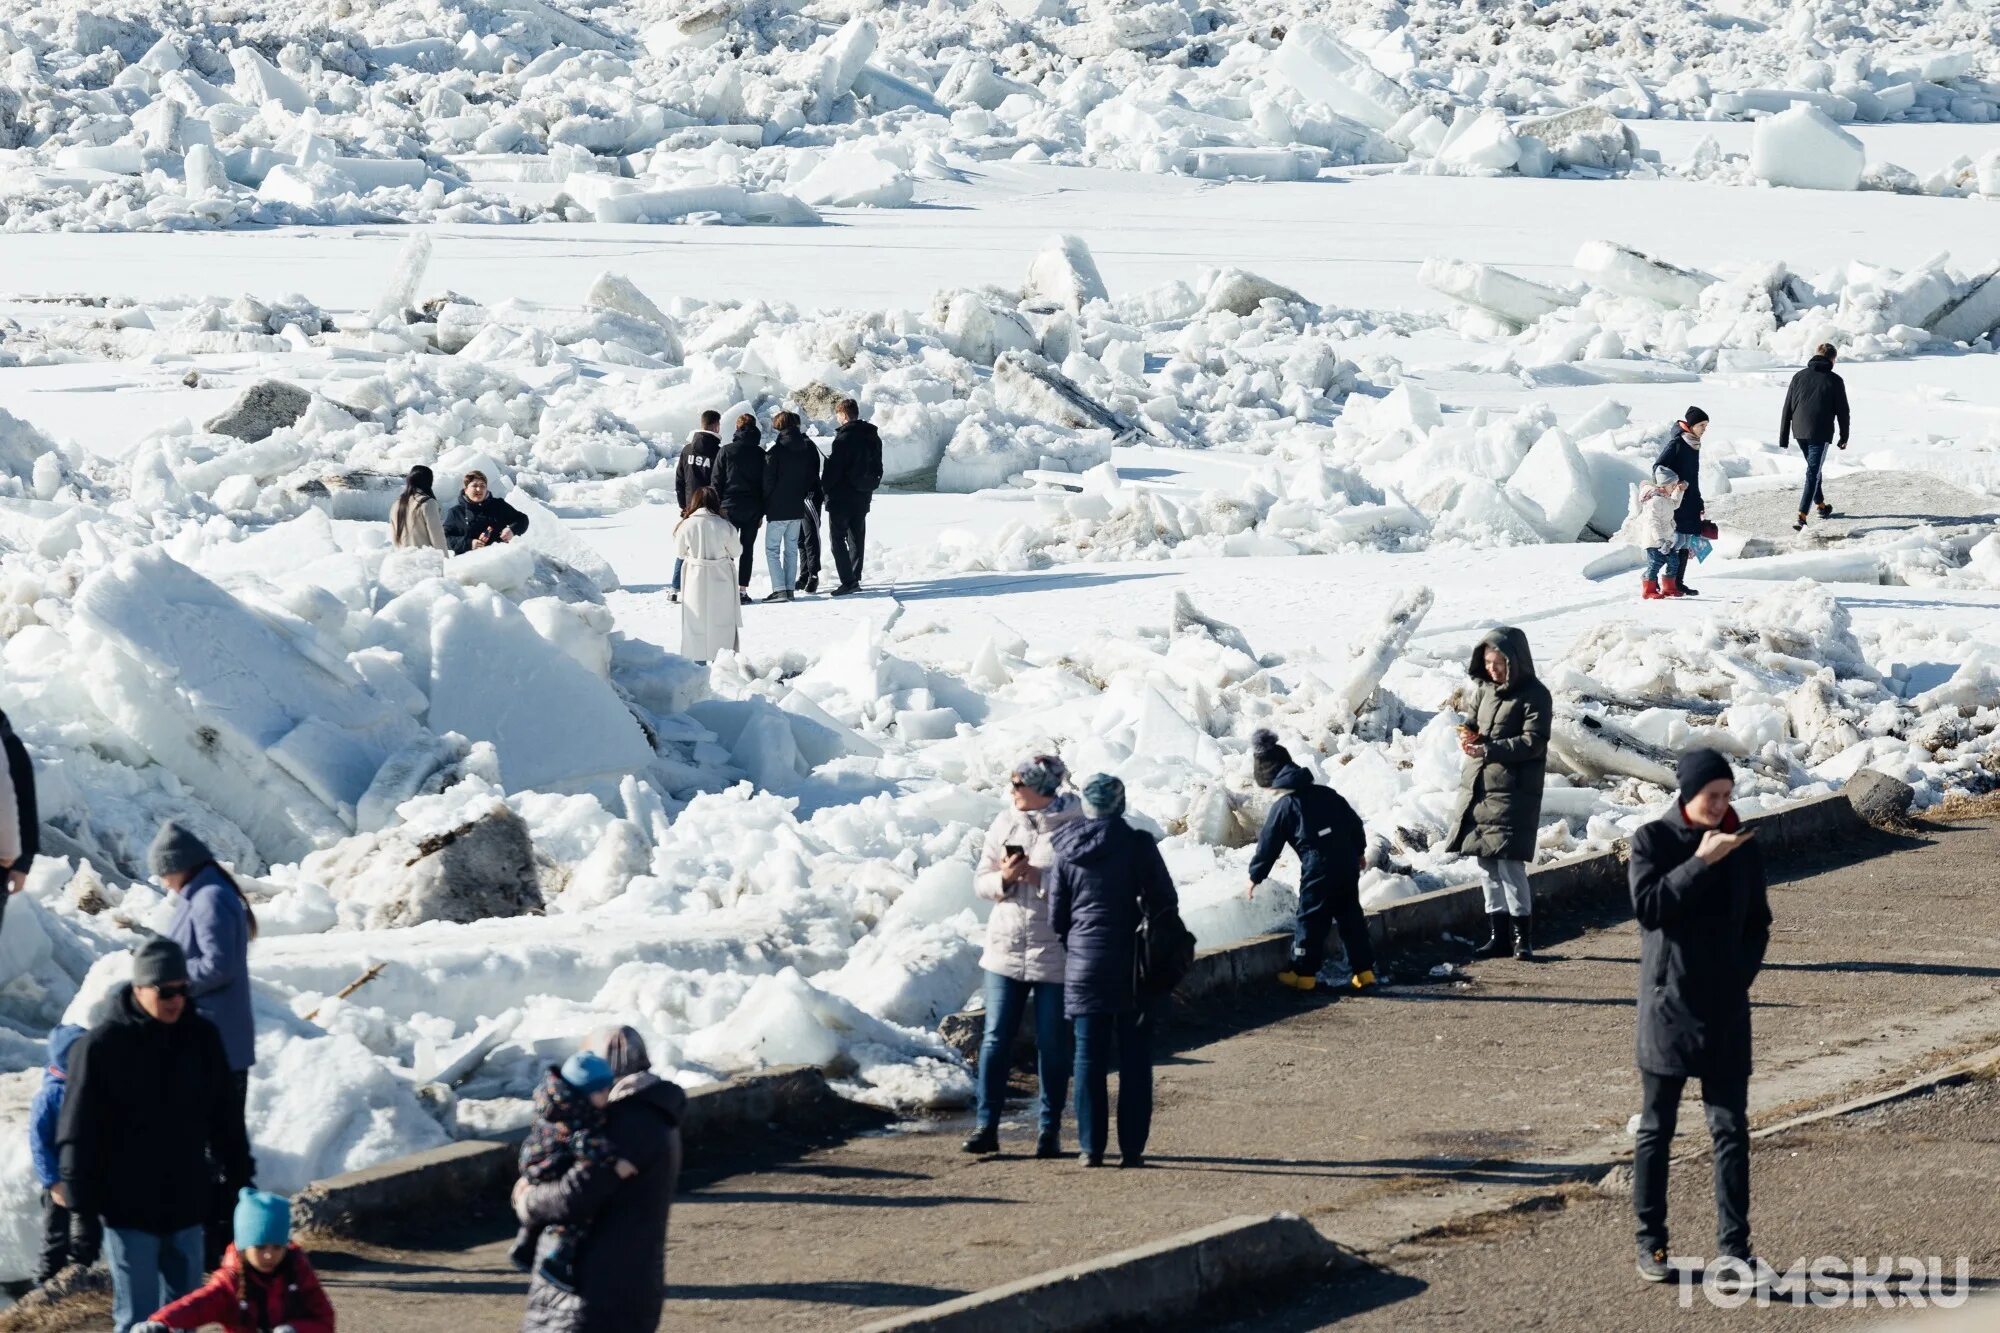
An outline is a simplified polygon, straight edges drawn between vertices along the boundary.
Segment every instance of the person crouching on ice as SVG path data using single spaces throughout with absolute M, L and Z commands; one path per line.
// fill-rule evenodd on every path
M 169 1333 L 173 1330 L 219 1328 L 228 1333 L 335 1333 L 335 1313 L 304 1251 L 290 1240 L 290 1200 L 278 1195 L 244 1187 L 233 1214 L 233 1243 L 225 1252 L 222 1263 L 204 1286 L 166 1306 L 132 1329 L 132 1333 Z
M 1268 876 L 1287 845 L 1297 853 L 1300 863 L 1299 899 L 1291 961 L 1278 975 L 1279 983 L 1305 992 L 1316 989 L 1330 927 L 1338 926 L 1352 979 L 1346 985 L 1359 994 L 1376 986 L 1373 952 L 1357 884 L 1367 848 L 1364 825 L 1348 803 L 1332 788 L 1315 783 L 1269 730 L 1258 730 L 1252 737 L 1253 776 L 1258 785 L 1281 792 L 1269 810 L 1249 870 L 1249 898 Z

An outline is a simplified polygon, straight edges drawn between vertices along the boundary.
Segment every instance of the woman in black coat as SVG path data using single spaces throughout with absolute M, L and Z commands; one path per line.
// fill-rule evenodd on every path
M 1709 748 L 1683 754 L 1678 765 L 1678 801 L 1663 817 L 1639 829 L 1632 842 L 1628 879 L 1641 937 L 1636 1054 L 1645 1094 L 1634 1162 L 1639 1273 L 1650 1282 L 1668 1278 L 1667 1169 L 1681 1096 L 1688 1078 L 1699 1078 L 1712 1142 L 1717 1222 L 1717 1257 L 1749 1260 L 1749 1143 L 1746 1107 L 1752 1045 L 1749 989 L 1763 963 L 1772 921 L 1761 854 L 1730 804 L 1734 778 L 1726 758 Z
M 1115 1056 L 1119 1078 L 1117 1121 L 1122 1167 L 1142 1166 L 1152 1113 L 1151 1047 L 1154 1023 L 1135 991 L 1136 932 L 1143 911 L 1178 911 L 1177 894 L 1154 839 L 1124 822 L 1125 792 L 1120 780 L 1100 773 L 1086 783 L 1081 794 L 1084 818 L 1059 827 L 1052 836 L 1055 860 L 1045 877 L 1051 925 L 1066 950 L 1064 1005 L 1075 1029 L 1075 1105 L 1083 1166 L 1101 1166 L 1108 1138 L 1107 1076 Z
M 739 558 L 739 596 L 746 602 L 753 562 L 755 540 L 763 518 L 764 473 L 766 462 L 760 430 L 752 414 L 744 413 L 737 418 L 731 440 L 719 453 L 713 466 L 711 484 L 722 500 L 724 516 L 737 527 L 741 542 L 741 554 Z
M 664 1300 L 666 1238 L 670 1208 L 682 1157 L 679 1125 L 687 1097 L 678 1085 L 654 1075 L 642 1036 L 628 1026 L 595 1033 L 586 1046 L 604 1056 L 617 1077 L 606 1112 L 607 1131 L 620 1157 L 639 1169 L 627 1180 L 611 1171 L 574 1169 L 561 1180 L 538 1185 L 516 1183 L 514 1199 L 517 1214 L 524 1223 L 581 1225 L 586 1229 L 576 1257 L 574 1291 L 547 1280 L 538 1264 L 529 1289 L 521 1333 L 651 1333 L 659 1327 Z

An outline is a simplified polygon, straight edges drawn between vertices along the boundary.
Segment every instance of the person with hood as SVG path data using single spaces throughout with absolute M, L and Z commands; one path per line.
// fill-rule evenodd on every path
M 1473 648 L 1467 674 L 1479 684 L 1468 722 L 1460 727 L 1460 748 L 1467 757 L 1461 784 L 1459 813 L 1447 852 L 1476 858 L 1483 877 L 1490 938 L 1473 956 L 1480 958 L 1504 957 L 1510 949 L 1518 959 L 1532 958 L 1532 894 L 1527 869 L 1535 854 L 1553 711 L 1551 693 L 1537 678 L 1526 634 L 1516 627 L 1497 627 Z
M 172 898 L 172 913 L 165 935 L 181 947 L 188 963 L 188 993 L 201 1017 L 213 1024 L 221 1037 L 230 1068 L 233 1113 L 241 1122 L 246 1102 L 249 1070 L 255 1060 L 255 1039 L 247 951 L 258 929 L 246 896 L 198 836 L 174 820 L 162 824 L 149 850 L 150 867 Z M 208 1268 L 219 1262 L 229 1242 L 233 1189 L 214 1198 L 206 1230 L 205 1262 Z
M 734 432 L 729 443 L 718 454 L 712 473 L 712 484 L 720 500 L 721 513 L 737 528 L 740 544 L 738 571 L 739 599 L 747 604 L 757 533 L 763 517 L 765 456 L 761 433 L 752 414 L 744 413 L 736 419 Z
M 462 494 L 444 519 L 444 531 L 451 553 L 461 555 L 497 542 L 506 543 L 525 533 L 529 525 L 528 517 L 490 491 L 488 480 L 482 471 L 474 470 L 464 474 Z
M 1038 753 L 1017 764 L 1010 775 L 1011 806 L 998 815 L 986 834 L 974 881 L 975 893 L 992 904 L 985 951 L 979 963 L 985 974 L 985 1029 L 979 1053 L 976 1130 L 962 1147 L 971 1154 L 996 1154 L 1014 1038 L 1025 1012 L 1033 1006 L 1038 1079 L 1038 1159 L 1060 1156 L 1060 1126 L 1072 1055 L 1071 1029 L 1064 1013 L 1065 952 L 1050 923 L 1047 899 L 1048 873 L 1054 857 L 1052 833 L 1080 817 L 1077 797 L 1060 789 L 1068 774 L 1059 757 Z
M 1698 595 L 1698 591 L 1685 583 L 1685 574 L 1692 538 L 1702 535 L 1706 508 L 1700 489 L 1700 445 L 1709 425 L 1709 415 L 1698 406 L 1689 406 L 1654 462 L 1655 469 L 1665 468 L 1686 486 L 1674 511 L 1675 531 L 1680 541 L 1668 564 L 1660 586 L 1660 596 L 1669 598 Z
M 79 1026 L 64 1023 L 51 1030 L 48 1039 L 49 1060 L 30 1110 L 30 1142 L 32 1163 L 44 1198 L 44 1238 L 35 1280 L 38 1285 L 46 1284 L 72 1263 L 87 1268 L 96 1263 L 102 1245 L 102 1229 L 97 1217 L 72 1210 L 57 1200 L 54 1193 L 61 1180 L 57 1130 L 67 1087 L 67 1073 L 71 1052 L 86 1030 Z
M 765 521 L 766 564 L 771 586 L 766 602 L 792 602 L 799 570 L 799 532 L 809 503 L 818 497 L 821 483 L 820 456 L 817 446 L 802 432 L 799 414 L 783 410 L 772 419 L 776 437 L 764 463 L 761 508 Z
M 1836 426 L 1838 430 L 1837 447 L 1845 451 L 1850 441 L 1850 410 L 1843 378 L 1833 370 L 1837 352 L 1831 343 L 1820 343 L 1806 365 L 1791 379 L 1781 414 L 1779 446 L 1784 449 L 1796 437 L 1807 466 L 1794 529 L 1801 532 L 1807 524 L 1809 508 L 1816 507 L 1820 519 L 1832 518 L 1835 512 L 1825 498 L 1821 476 L 1829 445 L 1834 445 Z
M 80 1038 L 70 1052 L 69 1085 L 57 1126 L 61 1177 L 55 1196 L 66 1208 L 102 1219 L 105 1257 L 112 1277 L 114 1333 L 127 1333 L 142 1317 L 194 1289 L 202 1278 L 203 1225 L 210 1211 L 216 1162 L 231 1194 L 252 1182 L 254 1169 L 228 1056 L 216 1027 L 190 1004 L 188 964 L 178 943 L 150 935 L 133 951 L 132 980 L 110 994 L 108 1017 Z
M 589 1226 L 589 1238 L 577 1257 L 573 1289 L 564 1290 L 538 1271 L 530 1281 L 521 1333 L 649 1333 L 660 1326 L 665 1292 L 667 1234 L 671 1204 L 682 1159 L 680 1125 L 687 1098 L 679 1086 L 653 1073 L 643 1037 L 626 1025 L 595 1032 L 584 1044 L 607 1061 L 615 1078 L 606 1108 L 606 1131 L 620 1156 L 637 1170 L 628 1180 L 613 1172 L 573 1169 L 558 1180 L 541 1184 L 517 1183 L 512 1194 L 517 1218 L 524 1224 Z
M 695 493 L 711 484 L 714 464 L 721 447 L 719 411 L 707 410 L 701 414 L 699 428 L 690 433 L 676 464 L 675 487 L 677 505 L 682 516 L 688 512 L 690 502 Z M 676 557 L 671 580 L 672 595 L 678 600 L 682 584 L 683 561 Z
M 291 1200 L 277 1194 L 246 1188 L 240 1192 L 232 1214 L 232 1243 L 205 1285 L 156 1311 L 149 1320 L 136 1326 L 133 1333 L 174 1333 L 178 1330 L 221 1329 L 225 1333 L 336 1333 L 336 1315 L 303 1248 L 291 1241 Z
M 1344 987 L 1363 994 L 1376 986 L 1373 950 L 1357 883 L 1366 853 L 1366 829 L 1350 805 L 1332 788 L 1315 783 L 1270 730 L 1259 730 L 1252 735 L 1253 778 L 1259 786 L 1281 792 L 1269 809 L 1249 867 L 1249 898 L 1269 875 L 1287 845 L 1295 851 L 1300 861 L 1299 898 L 1291 960 L 1277 976 L 1280 984 L 1309 993 L 1317 987 L 1329 930 L 1338 925 L 1351 977 Z
M 736 577 L 741 538 L 739 529 L 723 516 L 719 496 L 713 486 L 698 489 L 674 534 L 676 556 L 685 571 L 681 602 L 681 653 L 693 661 L 710 662 L 724 650 L 734 650 L 739 646 L 742 611 Z
M 1177 892 L 1153 837 L 1125 822 L 1125 787 L 1117 777 L 1098 773 L 1082 787 L 1081 819 L 1060 826 L 1052 836 L 1054 860 L 1044 876 L 1052 931 L 1065 951 L 1064 1007 L 1075 1031 L 1075 1108 L 1083 1167 L 1101 1167 L 1109 1135 L 1108 1076 L 1115 1061 L 1119 1078 L 1117 1128 L 1122 1167 L 1142 1167 L 1153 1112 L 1152 1047 L 1156 1017 L 1141 1001 L 1136 988 L 1136 933 L 1143 914 L 1178 911 Z
M 1762 855 L 1731 805 L 1734 781 L 1728 759 L 1713 749 L 1693 749 L 1677 761 L 1677 800 L 1662 817 L 1641 827 L 1633 837 L 1628 868 L 1630 892 L 1641 937 L 1635 1057 L 1643 1085 L 1642 1110 L 1633 1159 L 1639 1274 L 1648 1281 L 1668 1280 L 1667 1175 L 1680 1101 L 1688 1078 L 1698 1078 L 1713 1147 L 1713 1181 L 1717 1209 L 1716 1256 L 1752 1267 L 1750 1244 L 1747 1086 L 1752 1064 L 1751 987 L 1763 964 L 1772 922 Z
M 884 474 L 880 434 L 872 423 L 861 419 L 859 404 L 852 398 L 844 398 L 836 406 L 837 427 L 822 478 L 831 543 L 839 584 L 832 595 L 850 595 L 859 591 L 865 553 L 866 521 L 874 492 L 879 488 Z
M 447 542 L 434 492 L 434 476 L 431 468 L 420 465 L 410 468 L 404 489 L 395 502 L 391 514 L 392 545 L 398 549 L 413 548 L 446 549 Z

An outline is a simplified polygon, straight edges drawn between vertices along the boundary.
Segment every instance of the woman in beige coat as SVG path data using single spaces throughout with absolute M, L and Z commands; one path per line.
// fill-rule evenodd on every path
M 696 661 L 712 661 L 720 652 L 738 648 L 741 618 L 736 568 L 743 547 L 738 528 L 722 515 L 718 492 L 712 487 L 701 487 L 690 497 L 687 509 L 674 534 L 675 556 L 683 562 L 681 594 L 682 622 L 682 655 Z
M 419 465 L 410 469 L 404 490 L 396 501 L 391 513 L 391 533 L 393 545 L 398 548 L 446 548 L 446 542 L 438 505 L 433 492 L 433 473 L 429 467 Z

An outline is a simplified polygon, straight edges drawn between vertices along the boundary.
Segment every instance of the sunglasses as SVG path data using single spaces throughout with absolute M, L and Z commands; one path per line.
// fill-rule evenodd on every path
M 156 987 L 156 992 L 161 999 L 185 999 L 189 994 L 189 987 L 187 983 L 169 983 Z

